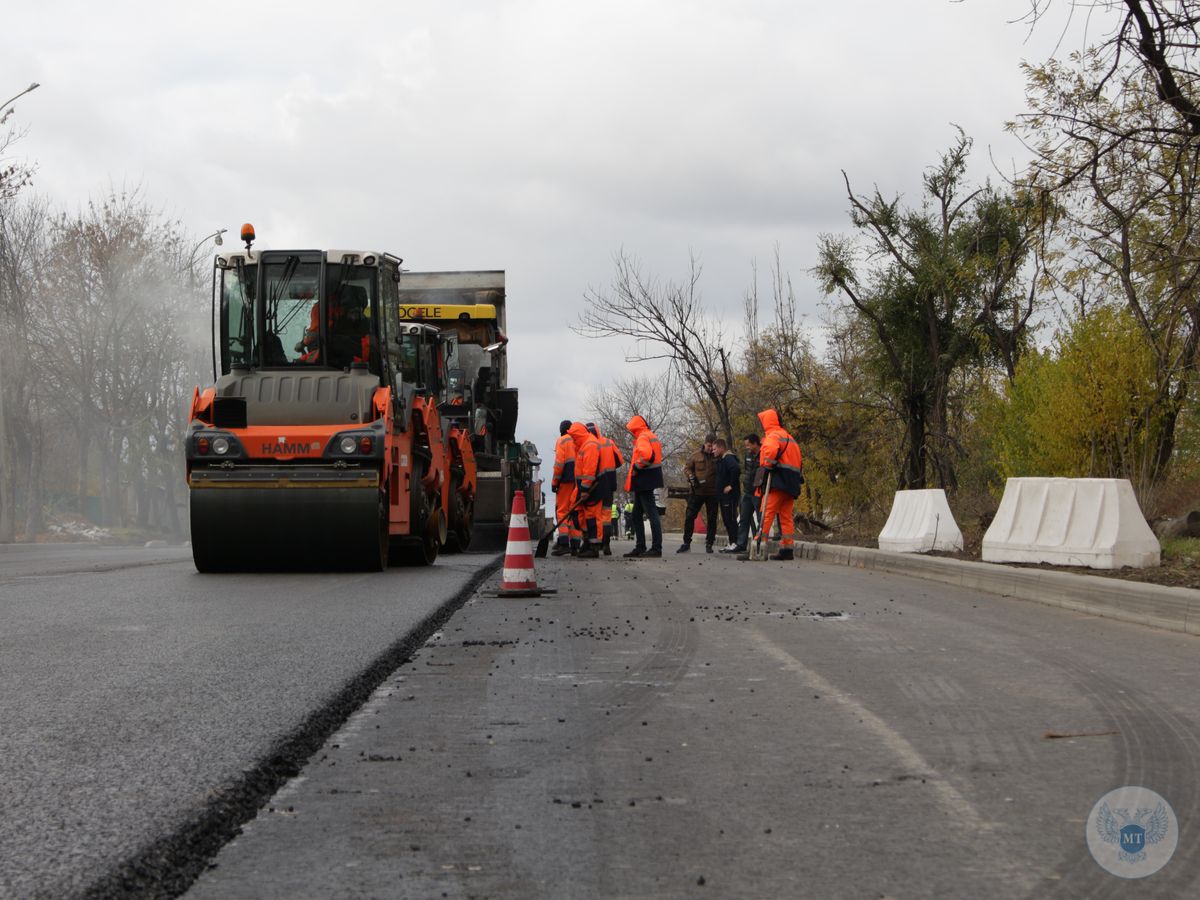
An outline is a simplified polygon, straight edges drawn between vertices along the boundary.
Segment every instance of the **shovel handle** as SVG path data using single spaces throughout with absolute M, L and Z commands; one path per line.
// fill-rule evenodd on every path
M 761 546 L 765 521 L 765 513 L 773 471 L 768 471 L 764 482 L 762 498 L 760 502 L 758 530 L 756 536 L 756 553 L 755 558 L 761 558 Z
M 568 509 L 561 518 L 554 522 L 550 529 L 542 537 L 539 541 L 534 555 L 537 558 L 545 558 L 549 544 L 557 530 L 576 510 L 590 495 L 590 491 L 581 495 Z

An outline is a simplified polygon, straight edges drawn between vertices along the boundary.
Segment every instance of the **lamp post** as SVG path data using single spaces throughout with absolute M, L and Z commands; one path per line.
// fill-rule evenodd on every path
M 204 244 L 211 240 L 219 247 L 223 244 L 223 240 L 221 236 L 228 229 L 221 228 L 201 239 L 194 247 L 185 266 L 188 270 L 190 283 L 192 288 L 196 287 L 194 275 L 194 265 L 197 255 Z
M 0 115 L 12 103 L 21 97 L 40 87 L 40 84 L 36 82 L 32 82 L 29 86 L 0 105 Z

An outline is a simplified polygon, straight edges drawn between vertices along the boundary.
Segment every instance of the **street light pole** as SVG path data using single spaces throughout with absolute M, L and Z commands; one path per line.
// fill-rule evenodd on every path
M 185 266 L 188 269 L 190 285 L 194 289 L 196 285 L 194 275 L 194 264 L 198 253 L 203 245 L 210 240 L 214 240 L 216 246 L 221 246 L 223 242 L 221 235 L 227 231 L 224 227 L 201 239 L 194 247 Z
M 21 97 L 40 87 L 40 83 L 34 82 L 29 85 L 29 86 L 0 105 L 0 115 L 12 103 Z

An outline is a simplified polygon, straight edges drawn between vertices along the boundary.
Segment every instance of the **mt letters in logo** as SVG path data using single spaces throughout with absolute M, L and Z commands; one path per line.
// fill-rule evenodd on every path
M 1109 792 L 1096 803 L 1087 820 L 1087 845 L 1098 864 L 1112 874 L 1125 878 L 1141 878 L 1154 874 L 1170 860 L 1178 844 L 1178 823 L 1172 809 L 1165 799 L 1151 789 L 1135 786 L 1127 786 Z

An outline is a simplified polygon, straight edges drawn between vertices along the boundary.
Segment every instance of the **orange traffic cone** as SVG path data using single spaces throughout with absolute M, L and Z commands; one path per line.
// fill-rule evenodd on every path
M 537 586 L 532 545 L 528 525 L 525 498 L 523 491 L 514 491 L 506 549 L 500 588 L 496 595 L 502 597 L 537 597 L 545 593 L 554 593 L 554 590 L 542 590 Z

